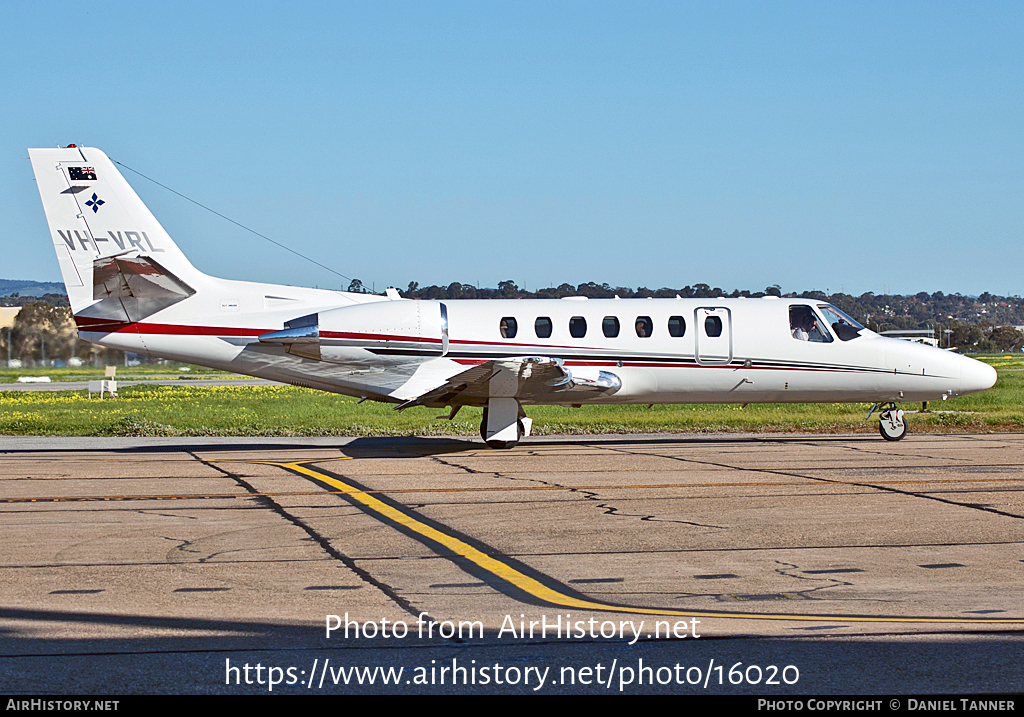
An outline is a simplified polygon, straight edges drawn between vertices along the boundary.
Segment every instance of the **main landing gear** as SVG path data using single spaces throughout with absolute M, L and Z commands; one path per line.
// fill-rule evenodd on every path
M 879 431 L 883 438 L 888 441 L 897 441 L 902 439 L 907 433 L 908 429 L 903 410 L 897 408 L 896 403 L 890 403 L 887 409 L 880 413 Z
M 489 447 L 497 449 L 511 449 L 524 437 L 530 434 L 532 420 L 528 418 L 516 399 L 512 398 L 495 398 L 489 398 L 488 405 L 484 408 L 480 429 L 481 437 Z

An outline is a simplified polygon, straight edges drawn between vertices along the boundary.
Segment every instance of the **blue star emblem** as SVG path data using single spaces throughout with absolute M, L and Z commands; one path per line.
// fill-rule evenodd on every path
M 94 213 L 98 212 L 99 207 L 105 203 L 104 200 L 99 199 L 96 193 L 93 193 L 91 200 L 85 202 L 86 206 L 91 207 Z

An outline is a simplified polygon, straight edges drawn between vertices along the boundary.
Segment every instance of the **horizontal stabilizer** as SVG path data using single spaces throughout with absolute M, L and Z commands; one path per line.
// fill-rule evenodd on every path
M 117 326 L 138 322 L 195 294 L 195 290 L 166 269 L 150 257 L 120 255 L 94 259 L 92 269 L 94 303 L 76 314 L 82 330 L 97 331 L 111 331 L 124 326 Z

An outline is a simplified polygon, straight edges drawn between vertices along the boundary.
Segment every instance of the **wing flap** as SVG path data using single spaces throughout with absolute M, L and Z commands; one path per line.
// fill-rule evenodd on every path
M 510 397 L 526 403 L 566 403 L 614 393 L 621 387 L 621 380 L 612 373 L 603 371 L 581 372 L 576 376 L 565 367 L 561 359 L 548 357 L 523 357 L 487 361 L 452 376 L 444 383 L 396 406 L 396 410 L 417 406 L 442 407 L 448 405 L 486 405 L 491 397 Z

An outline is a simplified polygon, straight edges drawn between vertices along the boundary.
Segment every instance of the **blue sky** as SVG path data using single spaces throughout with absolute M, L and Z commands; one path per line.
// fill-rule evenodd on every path
M 5 221 L 0 278 L 60 279 L 25 148 L 75 142 L 104 149 L 110 156 L 368 286 L 515 281 L 526 288 L 589 281 L 654 288 L 702 282 L 725 288 L 804 290 L 1023 294 L 1024 251 L 1024 7 L 1023 3 L 633 2 L 86 3 L 73 6 L 10 0 L 0 30 L 0 210 Z M 129 173 L 125 175 L 200 270 L 232 278 L 336 287 L 343 281 Z

